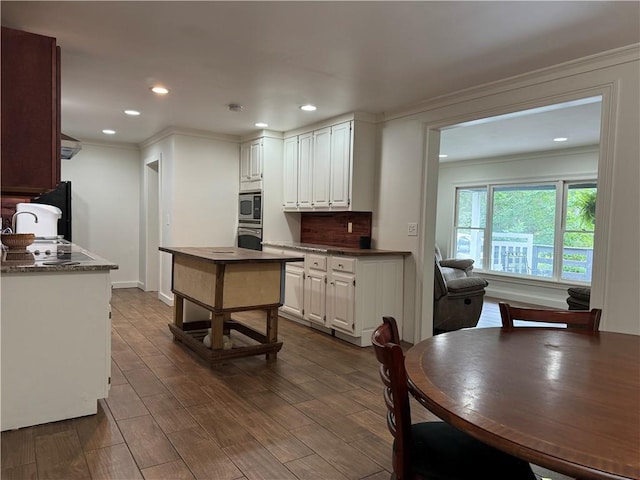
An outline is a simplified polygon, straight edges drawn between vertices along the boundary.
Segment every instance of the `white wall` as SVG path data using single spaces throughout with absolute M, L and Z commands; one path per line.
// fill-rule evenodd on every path
M 603 124 L 599 166 L 599 205 L 597 214 L 596 249 L 592 287 L 592 306 L 603 308 L 602 330 L 640 333 L 640 321 L 637 314 L 640 309 L 640 216 L 637 209 L 640 204 L 640 148 L 639 144 L 640 66 L 638 45 L 604 55 L 584 59 L 426 102 L 413 108 L 387 114 L 381 130 L 381 180 L 380 207 L 376 218 L 380 248 L 402 248 L 409 245 L 416 254 L 416 293 L 414 338 L 408 337 L 406 327 L 403 336 L 408 342 L 429 336 L 432 328 L 432 287 L 433 267 L 432 256 L 436 232 L 436 200 L 430 198 L 432 185 L 437 184 L 439 165 L 436 150 L 430 142 L 437 142 L 438 135 L 426 134 L 457 123 L 589 96 L 603 95 Z M 402 238 L 408 218 L 417 212 L 427 222 L 416 247 L 410 239 Z
M 205 246 L 227 246 L 235 244 L 237 225 L 237 201 L 239 189 L 239 144 L 236 138 L 211 134 L 182 131 L 167 131 L 147 143 L 142 151 L 142 168 L 147 160 L 160 159 L 160 190 L 161 246 L 170 247 Z M 168 303 L 172 303 L 171 282 L 171 256 L 166 253 L 160 253 L 160 283 L 159 298 Z M 145 269 L 141 268 L 140 275 L 141 279 Z
M 403 339 L 410 341 L 414 338 L 416 321 L 416 291 L 422 289 L 421 266 L 415 263 L 421 248 L 420 236 L 407 236 L 407 226 L 408 222 L 417 222 L 422 229 L 421 218 L 423 165 L 418 159 L 422 158 L 423 143 L 422 139 L 423 131 L 421 124 L 413 121 L 406 122 L 400 121 L 384 123 L 380 129 L 380 143 L 379 148 L 381 161 L 378 167 L 378 203 L 373 212 L 372 227 L 373 249 L 411 251 L 412 255 L 405 257 L 404 268 L 404 300 L 402 334 Z
M 138 285 L 138 265 L 140 253 L 139 242 L 139 185 L 140 181 L 139 158 L 139 150 L 134 147 L 98 144 L 83 142 L 81 151 L 69 160 L 62 160 L 61 169 L 61 179 L 72 181 L 72 237 L 74 243 L 94 253 L 119 265 L 119 269 L 110 271 L 114 288 L 134 287 Z

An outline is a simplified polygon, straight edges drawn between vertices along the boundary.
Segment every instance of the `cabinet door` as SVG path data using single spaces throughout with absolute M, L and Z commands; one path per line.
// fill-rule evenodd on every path
M 326 320 L 325 313 L 326 289 L 326 273 L 310 270 L 306 277 L 306 289 L 304 298 L 305 302 L 305 310 L 304 319 L 324 325 Z
M 1 34 L 1 139 L 1 170 L 2 192 L 33 196 L 53 188 L 60 182 L 60 64 L 59 49 L 54 38 L 2 27 Z
M 307 133 L 298 137 L 298 208 L 312 208 L 312 178 L 313 148 L 313 133 Z
M 305 277 L 303 268 L 292 265 L 287 265 L 285 268 L 285 295 L 284 302 L 281 308 L 284 311 L 303 318 L 304 306 L 304 283 Z
M 327 127 L 313 132 L 313 156 L 312 169 L 313 173 L 312 196 L 312 206 L 315 208 L 329 207 L 330 185 L 330 164 L 331 142 L 331 128 Z
M 240 182 L 246 182 L 251 180 L 251 155 L 252 147 L 251 143 L 246 143 L 241 145 L 240 160 Z
M 330 204 L 332 208 L 348 208 L 350 204 L 351 166 L 351 122 L 346 122 L 332 127 L 331 134 L 330 191 Z
M 284 144 L 284 160 L 283 171 L 284 175 L 283 182 L 283 186 L 284 190 L 283 195 L 284 199 L 283 206 L 286 209 L 290 209 L 297 208 L 298 198 L 298 138 L 296 137 L 285 139 Z
M 240 192 L 261 190 L 262 186 L 263 143 L 262 139 L 258 139 L 241 145 L 240 158 Z
M 354 333 L 355 291 L 355 275 L 336 272 L 332 272 L 328 295 L 330 308 L 329 309 L 329 326 L 349 333 Z
M 263 144 L 261 140 L 259 141 L 251 142 L 250 151 L 251 151 L 250 156 L 249 174 L 251 181 L 261 180 L 262 176 Z

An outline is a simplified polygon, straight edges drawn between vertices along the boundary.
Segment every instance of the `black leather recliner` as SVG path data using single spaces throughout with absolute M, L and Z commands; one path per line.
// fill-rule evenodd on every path
M 435 259 L 434 306 L 434 334 L 476 326 L 481 314 L 486 287 L 489 283 L 484 279 L 473 275 L 473 259 L 443 259 L 439 249 L 436 245 Z

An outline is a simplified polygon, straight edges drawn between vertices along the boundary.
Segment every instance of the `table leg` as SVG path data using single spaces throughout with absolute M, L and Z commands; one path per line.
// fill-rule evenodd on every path
M 225 314 L 219 313 L 212 313 L 211 322 L 212 333 L 211 334 L 211 349 L 217 349 L 222 350 L 223 346 L 223 338 L 224 322 Z
M 267 309 L 266 330 L 266 335 L 267 343 L 272 344 L 277 342 L 278 336 L 278 307 Z M 267 360 L 277 360 L 277 352 L 273 351 L 266 354 Z
M 184 312 L 183 308 L 184 304 L 184 298 L 178 294 L 174 294 L 174 325 L 178 328 L 182 330 L 183 328 L 183 322 Z M 174 338 L 175 340 L 175 335 Z

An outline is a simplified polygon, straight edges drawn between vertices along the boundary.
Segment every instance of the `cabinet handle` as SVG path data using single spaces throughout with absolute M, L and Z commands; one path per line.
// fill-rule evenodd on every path
M 312 263 L 316 266 L 318 266 L 318 262 L 316 262 Z
M 329 285 L 334 286 L 334 282 L 333 281 L 329 283 L 331 284 Z
M 338 264 L 339 269 L 340 268 L 344 268 L 343 264 Z

